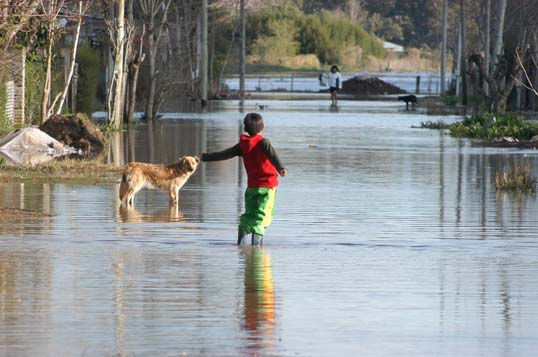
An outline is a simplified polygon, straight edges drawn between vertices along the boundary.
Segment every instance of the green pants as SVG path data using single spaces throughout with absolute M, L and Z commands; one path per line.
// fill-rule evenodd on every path
M 275 188 L 247 188 L 245 195 L 245 213 L 240 218 L 239 228 L 242 232 L 253 233 L 263 236 L 266 228 L 271 224 L 273 215 L 275 199 Z

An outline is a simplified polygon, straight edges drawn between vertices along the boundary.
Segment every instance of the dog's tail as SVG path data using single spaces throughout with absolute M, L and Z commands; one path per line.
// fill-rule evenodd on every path
M 130 178 L 130 175 L 125 171 L 122 176 L 122 178 L 119 191 L 119 197 L 120 201 L 122 201 L 126 198 L 128 190 Z

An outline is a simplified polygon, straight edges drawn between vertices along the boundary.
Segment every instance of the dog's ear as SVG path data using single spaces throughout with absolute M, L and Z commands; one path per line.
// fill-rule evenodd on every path
M 195 155 L 196 156 L 193 156 L 196 162 L 196 163 L 200 163 L 200 157 Z

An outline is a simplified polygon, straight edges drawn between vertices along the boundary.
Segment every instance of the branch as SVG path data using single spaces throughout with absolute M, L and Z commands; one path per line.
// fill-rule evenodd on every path
M 72 51 L 70 69 L 58 107 L 55 114 L 60 114 L 72 79 L 74 72 L 75 67 L 77 50 L 79 39 L 83 15 L 83 8 L 82 1 L 79 1 L 78 5 L 78 19 L 77 24 L 73 41 L 73 47 Z M 51 109 L 54 110 L 54 104 Z

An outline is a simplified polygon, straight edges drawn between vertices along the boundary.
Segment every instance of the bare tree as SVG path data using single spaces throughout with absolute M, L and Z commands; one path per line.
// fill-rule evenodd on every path
M 44 86 L 43 85 L 41 104 L 41 123 L 43 123 L 47 120 L 50 113 L 51 106 L 50 105 L 50 101 L 52 86 L 52 71 L 53 49 L 55 38 L 59 30 L 61 24 L 58 20 L 61 12 L 65 3 L 65 0 L 39 0 L 39 9 L 42 16 L 42 21 L 47 32 L 46 59 L 46 66 Z
M 157 58 L 157 54 L 162 38 L 165 25 L 167 21 L 168 12 L 171 4 L 171 0 L 139 0 L 137 8 L 146 27 L 147 31 L 148 63 L 148 94 L 145 113 L 147 119 L 154 119 L 156 114 L 155 105 L 156 96 L 157 70 L 156 64 Z
M 8 56 L 8 50 L 15 40 L 15 36 L 27 26 L 32 18 L 36 15 L 38 8 L 38 0 L 0 0 L 0 66 L 3 66 Z M 0 84 L 2 81 L 3 71 L 0 71 Z
M 78 1 L 78 12 L 76 16 L 77 21 L 75 29 L 75 33 L 73 37 L 73 41 L 71 55 L 71 61 L 68 76 L 64 85 L 64 88 L 61 94 L 58 106 L 56 110 L 56 114 L 60 114 L 66 97 L 68 92 L 69 88 L 74 72 L 75 65 L 81 26 L 84 14 L 88 8 L 89 4 L 88 3 L 84 4 L 83 1 Z M 56 100 L 52 104 L 50 110 L 54 111 Z
M 105 16 L 110 40 L 113 50 L 113 59 L 114 63 L 113 74 L 107 89 L 107 99 L 108 125 L 117 128 L 122 125 L 122 117 L 124 112 L 123 107 L 125 96 L 124 74 L 126 33 L 125 28 L 125 0 L 112 0 L 114 1 L 101 0 L 101 8 Z

